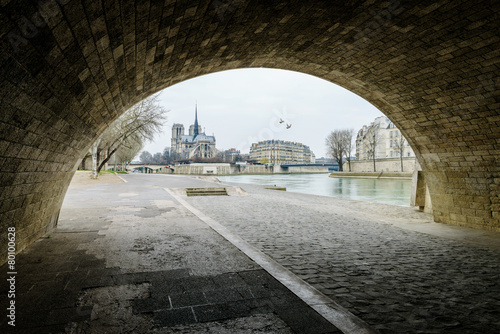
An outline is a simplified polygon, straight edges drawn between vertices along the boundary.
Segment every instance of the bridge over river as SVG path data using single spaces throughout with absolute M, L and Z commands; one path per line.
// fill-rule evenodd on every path
M 131 164 L 126 167 L 126 171 L 136 171 L 141 173 L 192 174 L 198 174 L 203 175 L 207 174 L 216 175 L 241 174 L 262 174 L 285 173 L 325 173 L 334 171 L 338 171 L 339 165 L 332 163 L 326 164 L 312 163 L 290 164 L 273 165 L 269 164 L 265 165 L 242 165 L 226 163 L 192 163 L 194 164 L 176 165 L 178 166 L 159 164 Z

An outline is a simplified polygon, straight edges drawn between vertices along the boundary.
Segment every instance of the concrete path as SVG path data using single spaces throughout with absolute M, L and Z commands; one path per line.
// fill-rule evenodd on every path
M 8 325 L 5 315 L 0 318 L 0 333 L 296 333 L 341 333 L 338 329 L 322 317 L 259 266 L 176 201 L 163 188 L 205 186 L 214 184 L 190 178 L 141 175 L 125 175 L 124 179 L 129 182 L 71 187 L 66 197 L 57 230 L 29 247 L 16 257 L 16 328 Z M 7 281 L 3 279 L 0 288 L 2 299 L 1 309 L 6 309 Z M 3 276 L 8 270 L 5 264 L 0 269 Z
M 230 187 L 230 196 L 185 197 L 184 187 L 212 187 L 221 185 L 190 177 L 134 174 L 122 176 L 128 182 L 71 187 L 66 197 L 57 230 L 34 244 L 17 256 L 16 307 L 16 331 L 7 325 L 5 317 L 0 318 L 0 332 L 45 333 L 338 333 L 360 333 L 378 330 L 383 333 L 500 333 L 500 236 L 496 234 L 431 223 L 430 217 L 409 208 L 266 190 L 256 186 L 242 185 L 245 191 Z M 296 295 L 303 295 L 302 279 L 321 296 L 331 298 L 318 308 L 330 306 L 325 312 L 327 320 Z M 341 320 L 331 321 L 345 310 L 359 318 L 358 327 L 347 331 Z M 260 266 L 231 243 L 243 245 L 265 260 Z M 8 294 L 6 280 L 1 280 L 1 296 Z M 213 222 L 226 239 L 213 230 L 207 223 Z M 298 288 L 290 292 L 290 281 L 297 282 Z M 0 268 L 2 275 L 8 271 L 5 265 Z M 270 275 L 281 276 L 283 284 Z M 2 309 L 7 308 L 2 296 Z

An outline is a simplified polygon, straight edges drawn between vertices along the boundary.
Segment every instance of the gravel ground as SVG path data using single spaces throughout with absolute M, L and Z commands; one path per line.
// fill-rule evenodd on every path
M 119 183 L 124 182 L 122 179 L 115 174 L 111 174 L 113 173 L 99 175 L 97 179 L 93 179 L 90 177 L 91 173 L 90 171 L 76 171 L 76 172 L 70 184 L 70 187 L 89 186 L 105 184 Z

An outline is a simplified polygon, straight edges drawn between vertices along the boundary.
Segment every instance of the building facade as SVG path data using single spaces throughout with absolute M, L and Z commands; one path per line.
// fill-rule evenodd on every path
M 224 161 L 228 161 L 233 162 L 237 160 L 238 158 L 242 159 L 241 158 L 240 150 L 236 150 L 235 148 L 231 148 L 229 149 L 224 151 L 223 153 L 223 157 Z
M 197 106 L 195 109 L 195 120 L 194 124 L 190 126 L 188 135 L 184 135 L 184 125 L 177 123 L 173 124 L 172 129 L 171 147 L 172 153 L 176 154 L 177 158 L 181 159 L 204 158 L 211 158 L 215 157 L 217 153 L 215 136 L 209 136 L 202 132 L 202 127 L 198 124 L 197 113 Z
M 268 140 L 252 144 L 250 150 L 250 160 L 257 162 L 266 161 L 273 164 L 286 164 L 309 163 L 315 163 L 315 157 L 309 146 L 304 145 L 301 143 L 278 140 Z
M 384 116 L 379 116 L 368 126 L 365 125 L 358 131 L 356 139 L 356 160 L 360 161 L 373 159 L 373 155 L 375 155 L 375 159 L 399 158 L 401 154 L 406 158 L 415 158 L 415 154 L 402 134 L 388 118 Z

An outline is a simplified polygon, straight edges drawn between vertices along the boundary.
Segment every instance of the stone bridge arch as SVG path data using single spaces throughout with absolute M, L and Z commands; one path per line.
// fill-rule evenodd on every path
M 8 225 L 16 227 L 19 251 L 56 224 L 59 210 L 68 185 L 80 158 L 106 126 L 133 104 L 158 91 L 189 78 L 226 69 L 264 67 L 293 70 L 317 76 L 343 86 L 374 104 L 402 130 L 417 154 L 431 190 L 435 221 L 492 230 L 500 230 L 500 114 L 499 110 L 500 22 L 500 3 L 490 0 L 331 1 L 207 0 L 198 1 L 152 0 L 131 1 L 115 0 L 2 0 L 0 4 L 0 173 L 1 183 L 0 214 L 3 245 Z

